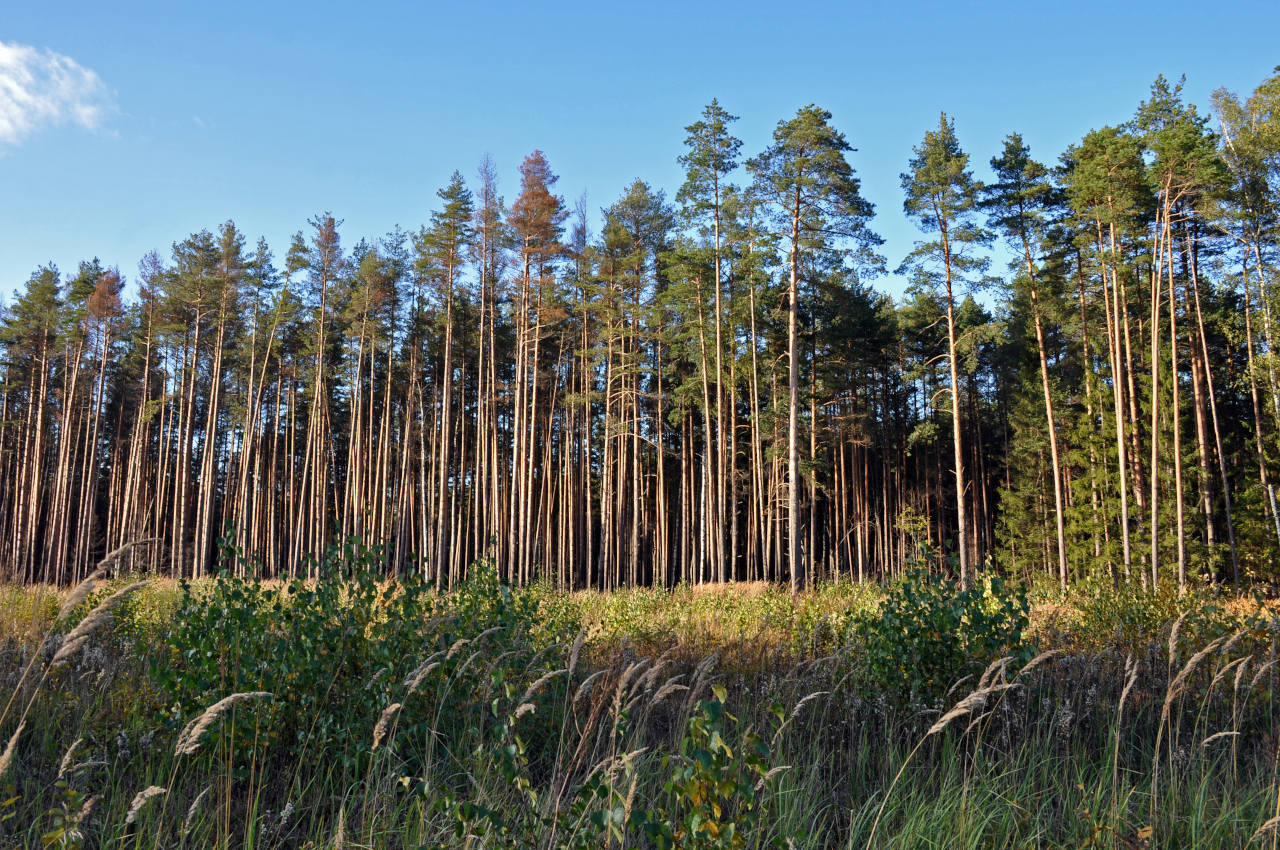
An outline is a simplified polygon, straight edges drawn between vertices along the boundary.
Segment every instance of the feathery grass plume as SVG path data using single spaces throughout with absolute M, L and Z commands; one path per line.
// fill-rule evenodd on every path
M 965 735 L 967 735 L 976 727 L 991 716 L 995 710 L 995 706 L 984 711 L 976 712 L 971 715 L 971 719 L 965 728 Z
M 199 749 L 201 737 L 222 713 L 240 703 L 258 699 L 272 699 L 273 695 L 268 692 L 246 692 L 229 695 L 206 709 L 201 715 L 187 725 L 179 737 L 174 750 L 175 756 L 191 755 Z
M 1280 830 L 1280 816 L 1269 818 L 1251 837 L 1249 843 L 1264 837 L 1269 833 Z
M 96 806 L 103 798 L 103 794 L 95 794 L 87 799 L 81 807 L 73 821 L 73 827 L 78 827 L 83 824 Z
M 1018 676 L 1025 675 L 1038 666 L 1056 655 L 1060 654 L 1060 650 L 1052 649 L 1040 653 L 1029 661 L 1026 665 L 1019 670 Z
M 1187 681 L 1201 661 L 1226 641 L 1224 636 L 1212 641 L 1189 658 L 1187 662 L 1169 684 L 1167 688 L 1158 723 L 1157 734 L 1153 753 L 1151 775 L 1150 816 L 1154 822 L 1158 796 L 1158 787 L 1160 772 L 1161 747 L 1172 704 L 1183 691 Z
M 1258 667 L 1250 681 L 1249 689 L 1253 690 L 1264 673 L 1270 668 L 1276 664 L 1276 659 L 1272 659 L 1263 664 Z
M 775 776 L 792 769 L 792 765 L 784 765 L 771 768 L 766 774 L 759 779 L 754 787 L 754 791 L 758 792 L 764 788 Z
M 1166 697 L 1166 706 L 1184 689 L 1187 680 L 1202 660 L 1213 652 L 1224 642 L 1224 638 L 1218 638 L 1211 642 L 1194 654 L 1190 658 L 1170 684 Z
M 204 788 L 194 799 L 190 805 L 183 819 L 181 827 L 181 835 L 185 837 L 191 827 L 192 823 L 201 803 L 212 788 L 212 784 Z
M 158 537 L 129 541 L 109 552 L 98 562 L 95 569 L 74 588 L 63 603 L 55 620 L 55 624 L 60 622 L 87 598 L 100 581 L 108 576 L 108 567 L 134 547 L 145 543 L 159 541 Z
M 784 722 L 777 729 L 771 741 L 771 746 L 776 744 L 783 732 L 798 716 L 805 705 L 821 696 L 832 693 L 830 691 L 820 690 L 809 694 L 799 700 Z
M 410 674 L 406 679 L 404 683 L 406 690 L 406 696 L 413 694 L 432 671 L 439 667 L 441 662 L 429 660 L 421 665 Z
M 513 719 L 518 719 L 527 714 L 535 712 L 536 706 L 532 703 L 526 702 L 519 705 L 514 714 Z
M 616 719 L 612 735 L 617 735 L 618 727 L 617 720 L 633 707 L 634 699 L 628 700 L 632 692 L 629 686 L 635 673 L 642 672 L 648 661 L 642 658 L 632 663 L 623 673 L 619 679 L 614 694 L 612 708 L 612 716 Z
M 665 682 L 657 691 L 651 699 L 648 707 L 651 709 L 661 703 L 665 698 L 671 694 L 681 690 L 687 690 L 688 686 L 678 683 L 683 676 L 682 674 L 677 674 Z
M 1182 612 L 1175 620 L 1172 625 L 1168 642 L 1169 655 L 1171 659 L 1176 655 L 1176 645 L 1178 635 L 1181 625 L 1190 612 L 1190 608 Z
M 1002 677 L 1005 669 L 1009 663 L 1013 660 L 1013 656 L 1006 656 L 995 660 L 985 669 L 979 681 L 978 690 L 988 687 L 997 677 Z
M 383 710 L 374 728 L 371 750 L 377 750 L 386 736 L 392 721 L 403 705 L 397 702 L 389 705 Z
M 1252 658 L 1251 656 L 1245 656 L 1243 662 L 1238 668 L 1234 677 L 1233 688 L 1235 692 L 1239 692 L 1243 677 L 1247 669 Z
M 946 729 L 949 724 L 955 720 L 968 715 L 985 704 L 987 697 L 994 693 L 1000 693 L 1016 687 L 1016 682 L 996 685 L 990 685 L 986 689 L 974 691 L 960 701 L 934 724 L 924 736 L 920 738 L 900 766 L 889 786 L 875 816 L 866 845 L 867 850 L 873 846 L 876 832 L 886 806 L 904 772 L 922 745 L 932 736 Z
M 718 660 L 720 650 L 713 650 L 698 663 L 690 680 L 690 684 L 684 707 L 685 712 L 690 711 L 704 681 L 710 670 Z
M 336 827 L 331 844 L 332 850 L 342 850 L 345 843 L 345 805 L 339 809 Z
M 1136 683 L 1137 677 L 1138 665 L 1131 655 L 1126 657 L 1125 668 L 1126 678 L 1117 709 L 1117 725 L 1122 714 L 1124 705 L 1130 692 Z
M 61 622 L 78 606 L 85 601 L 95 588 L 100 580 L 105 577 L 104 569 L 98 568 L 85 577 L 68 595 L 61 605 L 57 616 L 54 622 L 56 624 Z
M 59 613 L 55 619 L 55 624 L 60 622 L 68 616 L 76 607 L 85 601 L 100 581 L 106 578 L 108 574 L 107 568 L 132 548 L 141 544 L 158 540 L 160 538 L 146 538 L 125 543 L 105 555 L 98 563 L 95 569 L 80 582 L 68 595 L 60 607 Z
M 952 684 L 947 690 L 944 695 L 944 697 L 949 698 L 956 692 L 961 690 L 964 685 L 973 678 L 972 673 L 961 678 Z
M 1223 645 L 1222 650 L 1223 654 L 1228 654 L 1235 645 L 1248 633 L 1248 629 L 1242 628 L 1234 633 Z
M 1127 655 L 1125 662 L 1125 682 L 1117 706 L 1115 726 L 1115 735 L 1116 739 L 1113 754 L 1113 767 L 1112 788 L 1118 787 L 1118 768 L 1121 725 L 1124 707 L 1128 697 L 1137 680 L 1138 665 L 1131 655 Z
M 619 697 L 625 693 L 629 693 L 628 687 L 634 675 L 643 670 L 647 663 L 647 659 L 641 658 L 630 664 L 623 672 L 618 681 L 616 688 Z
M 583 681 L 575 693 L 573 700 L 575 706 L 585 696 L 591 691 L 596 681 L 608 672 L 606 669 L 601 669 L 590 675 Z
M 445 660 L 447 661 L 452 659 L 454 655 L 468 644 L 470 643 L 470 639 L 466 638 L 459 638 L 450 646 L 445 655 Z
M 125 823 L 128 825 L 134 823 L 140 811 L 149 800 L 157 796 L 163 795 L 168 793 L 168 789 L 160 786 L 153 785 L 139 792 L 134 798 L 126 815 Z
M 1229 662 L 1221 667 L 1214 675 L 1209 687 L 1210 693 L 1224 677 L 1234 668 L 1241 667 L 1248 660 L 1249 656 L 1242 656 Z
M 644 700 L 648 693 L 647 691 L 639 691 L 626 702 L 622 712 L 629 714 Z M 650 700 L 650 705 L 652 704 Z
M 551 671 L 544 674 L 527 688 L 527 689 L 521 697 L 520 702 L 527 702 L 548 682 L 556 677 L 570 673 L 570 668 L 564 668 L 559 670 Z
M 91 633 L 112 618 L 114 609 L 128 596 L 151 583 L 145 580 L 128 585 L 105 599 L 88 614 L 66 637 L 50 663 L 50 670 L 63 665 L 86 643 Z
M 571 676 L 578 663 L 581 651 L 585 642 L 586 633 L 585 630 L 580 630 L 577 635 L 571 647 L 568 669 Z
M 647 672 L 637 684 L 637 688 L 642 683 L 645 689 L 651 690 L 656 683 L 656 681 L 661 672 L 670 664 L 669 656 L 671 655 L 672 650 L 668 649 L 661 654 L 653 663 Z
M 642 747 L 619 755 L 607 756 L 588 771 L 585 779 L 589 779 L 597 773 L 603 771 L 609 776 L 613 776 L 630 766 L 633 761 L 648 751 L 650 747 Z
M 635 794 L 638 782 L 638 774 L 632 771 L 628 791 L 624 801 L 622 816 L 622 823 L 630 823 L 631 819 L 631 814 L 634 802 Z
M 1014 688 L 1014 684 L 1006 684 L 990 685 L 972 692 L 958 702 L 932 725 L 925 736 L 927 738 L 944 731 L 954 720 L 967 716 L 984 705 L 988 696 Z
M 84 634 L 73 637 L 69 636 L 63 640 L 55 654 L 50 666 L 50 670 L 65 663 L 81 649 L 88 641 L 90 635 Z M 94 625 L 95 629 L 100 623 Z
M 453 671 L 452 675 L 454 679 L 460 678 L 463 673 L 470 668 L 477 658 L 484 654 L 484 650 L 477 650 L 466 658 L 461 665 L 460 665 Z M 448 656 L 445 657 L 447 661 Z
M 57 778 L 60 779 L 66 774 L 72 759 L 77 749 L 83 742 L 83 738 L 79 737 L 72 742 L 66 751 L 60 762 Z
M 9 740 L 7 745 L 0 757 L 0 779 L 5 775 L 13 759 L 18 741 L 25 727 L 25 720 L 17 728 Z
M 96 571 L 106 572 L 107 568 L 113 564 L 131 549 L 137 546 L 160 541 L 160 537 L 151 537 L 147 538 L 142 538 L 126 542 L 115 549 L 109 552 L 98 562 Z
M 1238 731 L 1221 731 L 1205 738 L 1201 743 L 1202 748 L 1207 748 L 1209 744 L 1216 740 L 1236 736 L 1240 734 Z

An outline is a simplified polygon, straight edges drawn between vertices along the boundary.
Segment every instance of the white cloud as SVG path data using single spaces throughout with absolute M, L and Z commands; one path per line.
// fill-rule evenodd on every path
M 111 107 L 111 93 L 97 74 L 68 57 L 49 50 L 0 41 L 0 147 L 18 144 L 38 129 L 70 121 L 91 130 L 100 127 L 105 112 Z

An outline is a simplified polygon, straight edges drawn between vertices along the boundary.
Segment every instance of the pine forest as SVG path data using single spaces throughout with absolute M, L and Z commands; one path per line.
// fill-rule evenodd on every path
M 133 277 L 95 257 L 72 271 L 37 267 L 4 312 L 0 388 L 0 563 L 11 580 L 75 583 L 108 551 L 137 540 L 130 566 L 190 578 L 209 574 L 226 546 L 264 576 L 292 576 L 345 538 L 382 546 L 382 570 L 455 584 L 475 560 L 489 558 L 506 580 L 578 588 L 762 580 L 803 588 L 822 580 L 888 578 L 926 551 L 965 578 L 990 564 L 1025 578 L 1236 582 L 1277 578 L 1280 387 L 1273 344 L 1280 195 L 1280 76 L 1241 96 L 1220 90 L 1202 111 L 1162 76 L 1129 120 L 1090 131 L 1064 152 L 1034 152 L 1012 131 L 997 151 L 965 151 L 946 113 L 902 159 L 903 208 L 920 230 L 908 257 L 882 256 L 872 206 L 863 198 L 850 137 L 814 104 L 779 122 L 767 147 L 752 155 L 734 135 L 734 116 L 714 100 L 686 128 L 682 185 L 667 190 L 636 179 L 600 216 L 556 194 L 557 175 L 544 152 L 529 153 L 508 185 L 490 159 L 441 187 L 422 226 L 354 240 L 329 211 L 311 217 L 287 247 L 255 242 L 229 221 L 143 257 Z M 909 281 L 896 301 L 875 288 L 885 274 Z M 976 158 L 990 159 L 993 182 L 974 178 Z
M 1011 5 L 999 15 L 929 4 L 826 4 L 821 21 L 796 9 L 634 9 L 586 3 L 574 15 L 529 4 L 408 4 L 356 14 L 236 2 L 124 14 L 109 4 L 6 9 L 21 42 L 0 41 L 0 178 L 11 199 L 0 214 L 0 722 L 0 847 L 72 850 L 993 850 L 1279 850 L 1280 828 L 1280 83 L 1264 8 L 1175 10 Z M 1211 93 L 1155 72 L 1175 55 L 1197 79 L 1236 81 Z

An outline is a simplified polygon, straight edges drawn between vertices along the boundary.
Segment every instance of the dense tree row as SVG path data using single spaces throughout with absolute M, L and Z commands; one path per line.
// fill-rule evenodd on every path
M 487 158 L 471 185 L 455 172 L 425 226 L 345 246 L 333 215 L 314 216 L 279 262 L 263 240 L 251 247 L 231 221 L 144 258 L 127 300 L 124 277 L 94 259 L 66 277 L 52 265 L 37 269 L 3 315 L 0 418 L 0 570 L 16 580 L 69 582 L 84 574 L 104 552 L 133 541 L 133 565 L 195 577 L 210 571 L 227 540 L 268 575 L 292 574 L 338 539 L 385 543 L 386 566 L 454 582 L 476 558 L 490 557 L 512 581 L 546 578 L 571 587 L 762 579 L 802 586 L 818 579 L 883 577 L 925 552 L 938 552 L 966 579 L 985 563 L 1060 580 L 1099 577 L 1138 582 L 1266 576 L 1280 541 L 1276 502 L 1280 385 L 1273 345 L 1280 190 L 1280 75 L 1245 99 L 1219 91 L 1211 121 L 1161 77 L 1130 122 L 1092 131 L 1050 166 L 1036 160 L 1015 132 L 991 158 L 992 183 L 980 183 L 947 115 L 914 148 L 902 177 L 905 209 L 924 236 L 897 270 L 911 282 L 898 305 L 868 284 L 886 266 L 845 138 L 815 105 L 778 124 L 769 148 L 749 159 L 732 133 L 734 117 L 713 101 L 687 130 L 684 182 L 673 197 L 639 179 L 604 211 L 597 235 L 585 206 L 567 207 L 541 151 L 526 157 L 510 205 Z M 993 277 L 992 258 L 1013 260 Z

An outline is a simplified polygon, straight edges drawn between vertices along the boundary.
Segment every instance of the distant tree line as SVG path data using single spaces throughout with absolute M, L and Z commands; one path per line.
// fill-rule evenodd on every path
M 688 128 L 675 198 L 639 179 L 603 212 L 601 233 L 589 232 L 590 213 L 555 194 L 556 175 L 540 150 L 524 159 L 510 204 L 488 157 L 471 183 L 455 172 L 423 227 L 344 245 L 334 215 L 316 215 L 279 258 L 230 222 L 143 257 L 128 299 L 122 274 L 94 259 L 67 276 L 51 264 L 36 270 L 3 313 L 0 336 L 0 574 L 12 580 L 68 583 L 84 575 L 102 554 L 132 540 L 131 565 L 189 577 L 208 574 L 229 542 L 265 575 L 294 575 L 343 538 L 381 544 L 388 573 L 416 571 L 448 584 L 485 556 L 510 580 L 577 588 L 738 580 L 790 582 L 888 577 L 922 556 L 950 565 L 965 580 L 992 564 L 1024 576 L 1140 582 L 1275 579 L 1280 536 L 1275 489 L 1280 451 L 1280 380 L 1274 346 L 1280 201 L 1280 73 L 1245 98 L 1219 90 L 1209 116 L 1184 100 L 1180 86 L 1159 77 L 1131 121 L 1091 131 L 1050 165 L 1035 159 L 1017 132 L 990 154 L 994 183 L 979 182 L 946 114 L 904 160 L 904 207 L 923 237 L 896 269 L 910 281 L 899 304 L 868 283 L 888 267 L 844 137 L 826 111 L 811 104 L 777 125 L 767 150 L 745 157 L 728 112 L 714 100 Z M 991 258 L 1013 258 L 993 275 Z

